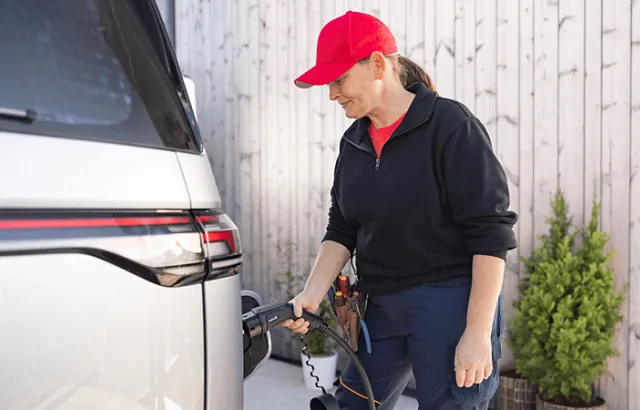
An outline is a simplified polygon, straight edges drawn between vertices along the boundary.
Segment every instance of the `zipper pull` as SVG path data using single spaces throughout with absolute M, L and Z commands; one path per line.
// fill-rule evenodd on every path
M 376 158 L 375 170 L 379 170 L 380 164 L 380 159 L 378 158 Z

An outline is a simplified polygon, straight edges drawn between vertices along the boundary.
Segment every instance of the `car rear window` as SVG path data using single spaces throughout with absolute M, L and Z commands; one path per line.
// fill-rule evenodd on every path
M 192 126 L 183 108 L 189 109 L 186 99 L 179 95 L 180 85 L 163 43 L 159 26 L 153 18 L 148 0 L 0 0 L 0 113 L 30 111 L 36 118 L 32 121 L 22 121 L 10 115 L 0 116 L 0 130 L 192 151 L 199 149 Z

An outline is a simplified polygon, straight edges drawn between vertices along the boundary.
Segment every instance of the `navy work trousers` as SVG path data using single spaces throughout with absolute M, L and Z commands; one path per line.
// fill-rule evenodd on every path
M 416 396 L 420 410 L 486 410 L 491 397 L 496 393 L 498 386 L 498 360 L 501 356 L 501 336 L 503 332 L 502 297 L 498 300 L 492 334 L 492 350 L 494 370 L 489 378 L 468 388 L 457 386 L 454 369 L 454 356 L 456 347 L 466 327 L 466 318 L 471 286 L 471 278 L 458 278 L 433 284 L 422 285 L 392 294 L 369 297 L 365 318 L 370 334 L 372 353 L 368 354 L 361 331 L 358 355 L 364 366 L 372 385 L 375 400 L 382 403 L 377 410 L 392 410 L 410 379 L 412 369 L 416 384 Z M 367 410 L 367 405 L 361 380 L 353 364 L 349 362 L 342 373 L 336 396 L 342 410 Z

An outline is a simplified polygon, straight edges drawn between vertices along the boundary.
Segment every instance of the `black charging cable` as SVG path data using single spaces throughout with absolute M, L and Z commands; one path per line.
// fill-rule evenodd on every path
M 294 314 L 293 305 L 287 301 L 258 307 L 243 314 L 243 334 L 245 350 L 250 346 L 250 339 L 263 334 L 275 327 L 279 325 L 284 321 L 290 319 L 295 320 L 299 318 Z M 309 331 L 316 331 L 321 333 L 325 333 L 333 339 L 339 345 L 343 348 L 352 359 L 357 371 L 361 377 L 368 403 L 369 410 L 376 410 L 374 399 L 373 390 L 365 370 L 361 362 L 356 354 L 346 342 L 345 340 L 332 329 L 318 316 L 304 310 L 301 317 L 309 323 Z

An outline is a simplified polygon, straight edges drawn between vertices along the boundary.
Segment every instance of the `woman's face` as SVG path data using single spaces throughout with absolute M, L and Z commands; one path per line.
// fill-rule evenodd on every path
M 330 92 L 330 100 L 335 101 L 342 106 L 348 118 L 357 119 L 367 116 L 378 104 L 379 98 L 381 91 L 384 68 L 384 57 L 375 55 L 369 59 L 358 63 L 343 75 L 328 85 Z M 380 65 L 380 59 L 383 59 Z

